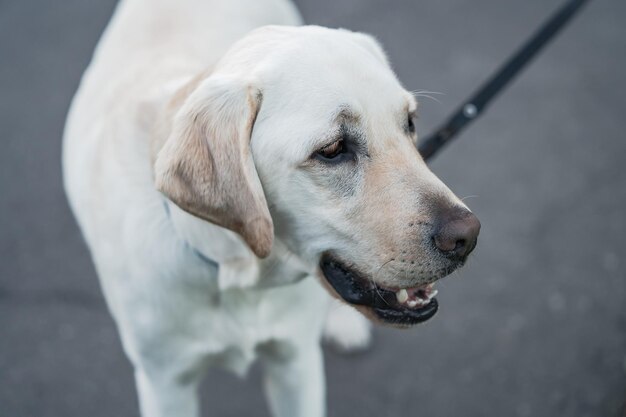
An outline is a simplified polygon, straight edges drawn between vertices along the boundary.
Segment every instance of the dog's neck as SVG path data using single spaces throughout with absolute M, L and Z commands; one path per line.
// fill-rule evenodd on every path
M 168 219 L 171 223 L 175 232 L 191 251 L 213 269 L 216 264 L 218 268 L 218 282 L 220 290 L 225 290 L 231 288 L 265 288 L 293 284 L 314 273 L 314 268 L 310 267 L 298 256 L 289 250 L 287 246 L 278 238 L 274 240 L 272 250 L 269 256 L 263 259 L 256 257 L 240 236 L 231 231 L 196 217 L 184 211 L 168 200 L 164 200 L 165 208 Z

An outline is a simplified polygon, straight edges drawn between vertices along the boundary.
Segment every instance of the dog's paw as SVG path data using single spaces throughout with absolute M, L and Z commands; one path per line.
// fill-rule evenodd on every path
M 334 299 L 328 313 L 324 330 L 324 340 L 331 345 L 343 352 L 347 352 L 362 351 L 368 348 L 371 342 L 371 322 L 353 308 Z

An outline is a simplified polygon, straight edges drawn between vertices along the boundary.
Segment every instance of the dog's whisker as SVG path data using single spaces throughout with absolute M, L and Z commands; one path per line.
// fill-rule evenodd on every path
M 377 294 L 388 306 L 389 304 L 385 299 L 380 293 L 377 285 L 376 284 L 376 278 L 382 269 L 389 263 L 393 261 L 393 259 L 390 259 L 381 265 L 377 270 L 369 279 L 372 283 Z
M 445 93 L 432 91 L 426 90 L 413 90 L 412 89 L 411 94 L 415 95 L 426 94 L 428 94 L 445 95 Z
M 467 196 L 466 196 L 460 199 L 462 201 L 463 201 L 470 198 L 477 198 L 480 196 L 476 195 L 469 195 Z
M 392 259 L 390 259 L 386 262 L 381 265 L 374 274 L 374 281 L 375 279 L 383 268 L 389 263 L 393 261 L 393 257 Z
M 444 95 L 444 93 L 424 90 L 416 90 L 411 92 L 414 97 L 417 98 L 422 98 L 420 97 L 428 98 L 440 104 L 441 104 L 440 100 L 439 100 L 431 95 Z
M 379 291 L 377 286 L 376 286 L 374 282 L 374 287 L 377 294 L 379 298 L 385 302 L 385 304 L 389 305 L 389 304 L 382 295 Z
M 436 99 L 436 98 L 429 95 L 423 94 L 424 95 L 419 95 L 415 97 L 420 97 L 428 98 L 438 103 L 438 104 L 442 104 L 440 100 Z

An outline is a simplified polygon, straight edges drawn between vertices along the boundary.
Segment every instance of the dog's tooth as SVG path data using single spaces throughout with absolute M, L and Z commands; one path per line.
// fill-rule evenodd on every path
M 418 305 L 418 300 L 409 300 L 407 303 L 410 308 L 413 308 Z
M 404 304 L 408 299 L 408 293 L 406 289 L 402 289 L 398 291 L 397 290 L 396 295 L 397 300 L 400 304 Z
M 428 298 L 429 300 L 433 298 L 438 294 L 438 290 L 434 289 L 436 290 L 432 290 L 432 293 L 431 291 Z

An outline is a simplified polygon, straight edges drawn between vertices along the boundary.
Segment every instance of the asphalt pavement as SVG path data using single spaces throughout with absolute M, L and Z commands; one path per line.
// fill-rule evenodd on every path
M 623 417 L 626 388 L 626 134 L 626 3 L 622 0 L 595 0 L 575 20 L 467 132 L 433 161 L 433 169 L 474 210 L 483 223 L 478 247 L 468 266 L 439 284 L 440 313 L 432 320 L 409 331 L 376 327 L 372 349 L 350 357 L 326 350 L 329 417 L 440 416 Z M 61 137 L 67 108 L 92 51 L 115 6 L 113 0 L 0 0 L 0 417 L 136 416 L 138 412 L 131 367 L 124 357 L 114 324 L 108 313 L 87 250 L 64 197 L 60 166 Z M 381 40 L 400 79 L 409 90 L 430 90 L 435 100 L 422 97 L 418 133 L 426 135 L 488 76 L 561 2 L 554 0 L 431 0 L 425 1 L 297 0 L 306 22 L 369 32 Z M 218 371 L 211 372 L 202 388 L 203 416 L 269 416 L 260 386 L 260 374 L 255 367 L 246 381 Z

